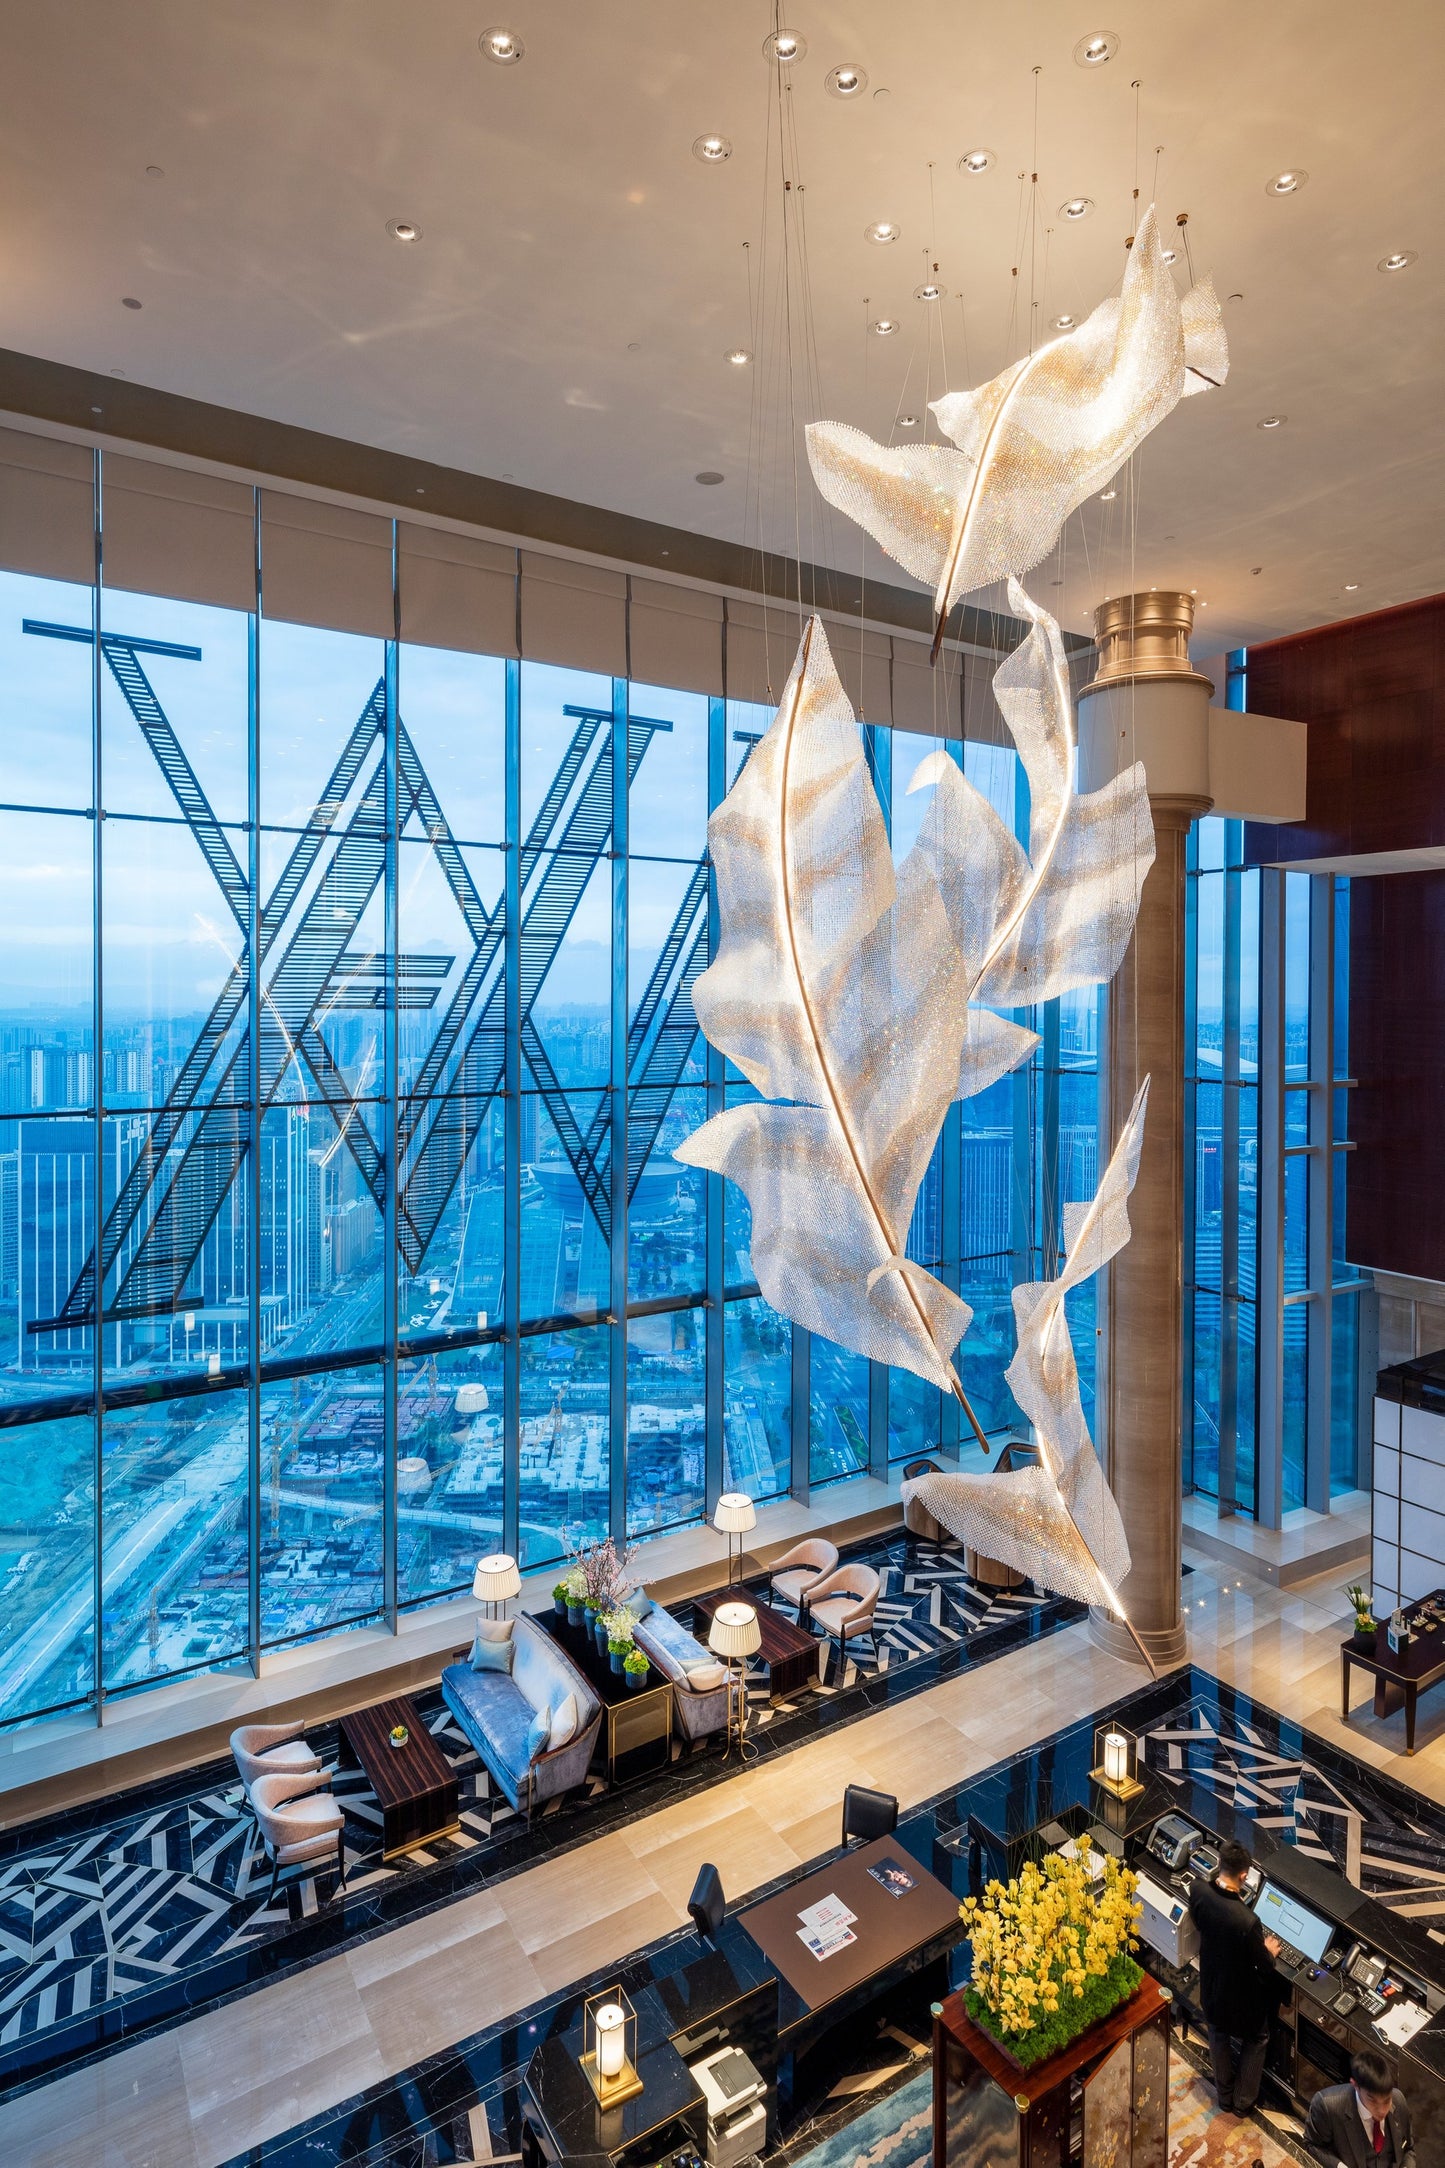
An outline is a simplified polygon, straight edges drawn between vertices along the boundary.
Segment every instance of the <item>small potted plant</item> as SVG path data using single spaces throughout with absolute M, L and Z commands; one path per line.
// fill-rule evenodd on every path
M 560 1619 L 566 1619 L 569 1606 L 568 1583 L 563 1579 L 553 1586 L 554 1614 Z
M 574 1566 L 564 1578 L 563 1585 L 566 1591 L 568 1625 L 575 1628 L 584 1625 L 586 1600 L 585 1578 L 580 1567 Z
M 1353 1583 L 1348 1586 L 1345 1592 L 1354 1609 L 1354 1627 L 1352 1639 L 1355 1646 L 1366 1653 L 1373 1653 L 1376 1643 L 1377 1623 L 1373 1615 L 1371 1599 L 1360 1583 Z
M 622 1661 L 621 1666 L 628 1691 L 639 1691 L 646 1685 L 649 1667 L 649 1660 L 642 1650 L 634 1646 Z
M 612 1671 L 619 1674 L 623 1671 L 624 1660 L 633 1648 L 633 1621 L 631 1613 L 624 1609 L 614 1608 L 603 1614 L 602 1624 Z

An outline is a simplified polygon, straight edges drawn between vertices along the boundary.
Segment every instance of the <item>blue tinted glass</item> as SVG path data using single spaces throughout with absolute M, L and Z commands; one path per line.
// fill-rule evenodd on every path
M 31 806 L 82 808 L 92 805 L 93 597 L 91 588 L 0 571 L 0 801 Z M 81 639 L 54 637 L 45 627 L 80 632 Z
M 1237 1310 L 1238 1353 L 1236 1435 L 1236 1504 L 1244 1511 L 1253 1514 L 1256 1510 L 1257 1368 L 1257 1307 L 1253 1301 L 1239 1303 Z M 1250 1255 L 1249 1286 L 1253 1287 L 1253 1251 Z M 1241 1279 L 1245 1270 L 1245 1254 L 1241 1248 Z
M 553 849 L 596 848 L 599 831 L 610 837 L 612 777 L 611 755 L 612 679 L 602 675 L 526 661 L 521 666 L 521 817 L 523 834 Z M 586 712 L 573 717 L 565 712 L 570 706 Z
M 503 853 L 496 850 L 404 841 L 398 852 L 398 933 L 402 958 L 397 990 L 398 1067 L 401 1089 L 428 1095 L 459 1088 L 473 1094 L 500 1089 L 504 1081 Z M 332 982 L 322 1026 L 340 1061 L 349 1050 L 342 1028 L 364 1018 L 369 1023 L 368 1046 L 383 1017 L 387 983 L 384 931 L 378 949 L 359 948 Z M 383 1080 L 374 1070 L 353 1079 L 353 1087 L 374 1094 Z
M 1015 1184 L 1012 1079 L 1005 1079 L 963 1103 L 960 1142 L 960 1246 L 963 1257 L 990 1257 L 1009 1249 Z
M 530 1084 L 544 1090 L 553 1076 L 564 1089 L 604 1086 L 610 1076 L 612 953 L 612 867 L 608 861 L 571 852 L 539 854 L 531 864 L 523 897 L 522 964 L 523 1051 Z
M 259 762 L 261 819 L 267 826 L 295 830 L 317 819 L 332 830 L 320 863 L 337 866 L 336 893 L 322 908 L 353 914 L 355 898 L 380 879 L 369 842 L 379 831 L 384 809 L 379 775 L 384 686 L 384 647 L 380 640 L 266 619 L 259 629 Z
M 1309 1304 L 1301 1302 L 1288 1305 L 1283 1312 L 1284 1362 L 1282 1424 L 1283 1505 L 1286 1511 L 1302 1506 L 1305 1499 L 1308 1347 L 1310 1323 Z
M 503 1110 L 499 1100 L 454 1095 L 438 1099 L 406 1101 L 402 1110 L 403 1181 L 398 1206 L 399 1331 L 404 1335 L 482 1331 L 501 1321 L 503 1304 L 504 1150 Z
M 459 842 L 501 843 L 505 836 L 504 745 L 505 664 L 498 658 L 404 644 L 399 651 L 397 696 L 400 721 L 426 787 L 418 789 L 405 758 L 400 759 L 402 787 L 412 808 L 407 834 L 432 833 L 439 815 L 451 837 Z
M 524 1568 L 538 1566 L 608 1534 L 609 1480 L 610 1332 L 605 1326 L 525 1336 L 520 1347 L 520 1561 Z M 660 1321 L 671 1331 L 671 1319 Z
M 260 1527 L 261 1636 L 263 1644 L 309 1639 L 366 1621 L 377 1613 L 383 1600 L 382 1507 L 384 1461 L 384 1379 L 381 1367 L 370 1365 L 264 1384 L 261 1391 Z
M 1193 1346 L 1193 1402 L 1191 1411 L 1190 1462 L 1187 1478 L 1190 1488 L 1217 1499 L 1221 1397 L 1220 1295 L 1200 1289 L 1193 1297 L 1194 1323 Z
M 397 1591 L 400 1604 L 421 1603 L 449 1594 L 469 1593 L 477 1558 L 502 1548 L 503 1410 L 502 1348 L 493 1343 L 445 1351 L 398 1364 L 396 1496 L 397 1500 Z
M 724 1339 L 724 1487 L 742 1491 L 757 1501 L 787 1492 L 790 1478 L 791 1326 L 760 1297 L 726 1305 Z
M 938 1390 L 910 1372 L 893 1367 L 889 1372 L 888 1410 L 890 1463 L 903 1461 L 936 1453 L 941 1441 L 941 1397 Z
M 866 1471 L 869 1463 L 870 1370 L 867 1360 L 815 1335 L 810 1343 L 810 1481 L 815 1484 Z
M 672 1150 L 706 1120 L 705 1092 L 686 1088 L 666 1095 L 643 1088 L 633 1092 L 629 1116 L 629 1160 L 637 1170 L 631 1192 L 628 1223 L 629 1300 L 640 1301 L 702 1291 L 705 1283 L 707 1184 L 704 1172 L 673 1159 Z
M 1334 883 L 1334 937 L 1333 1038 L 1332 1073 L 1336 1076 L 1350 1075 L 1348 1045 L 1350 925 L 1350 883 L 1347 877 L 1336 877 Z
M 385 1178 L 374 1106 L 342 1111 L 312 1101 L 273 1106 L 263 1117 L 261 1141 L 261 1277 L 263 1342 L 266 1354 L 310 1357 L 343 1348 L 366 1349 L 378 1344 L 382 1335 L 382 1202 Z
M 1222 1075 L 1224 1019 L 1224 873 L 1201 873 L 1195 884 L 1196 906 L 1196 984 L 1195 989 L 1197 1074 L 1217 1079 Z
M 632 1319 L 627 1326 L 627 1532 L 635 1536 L 700 1518 L 703 1509 L 705 1405 L 705 1345 L 703 1312 L 689 1309 Z
M 251 620 L 242 612 L 107 590 L 102 599 L 101 746 L 103 801 L 108 816 L 184 819 L 195 785 L 214 819 L 234 829 L 248 818 L 249 649 Z M 229 845 L 245 866 L 245 839 L 232 834 Z
M 0 1256 L 0 1406 L 88 1394 L 94 1381 L 93 1292 L 86 1274 L 95 1233 L 95 1134 L 90 1119 L 38 1117 L 0 1121 L 0 1191 L 5 1239 Z M 29 1450 L 20 1432 L 10 1441 L 16 1451 Z
M 1285 873 L 1285 1076 L 1305 1078 L 1309 1073 L 1310 889 L 1310 875 Z
M 953 1358 L 973 1412 L 987 1435 L 1021 1424 L 1023 1419 L 1003 1378 L 1017 1345 L 1011 1296 L 1013 1261 L 1007 1253 L 964 1260 L 959 1291 L 975 1314 Z M 960 1415 L 960 1438 L 967 1444 L 973 1433 L 965 1415 Z
M 81 1699 L 93 1690 L 94 1510 L 94 1424 L 88 1415 L 6 1429 L 0 1454 L 0 1582 L 0 1721 L 7 1723 Z
M 1359 1299 L 1357 1295 L 1335 1295 L 1331 1306 L 1330 1485 L 1332 1495 L 1357 1488 L 1360 1421 L 1359 1360 Z
M 221 1391 L 107 1412 L 103 1425 L 101 1522 L 104 1684 L 108 1693 L 145 1684 L 175 1673 L 235 1659 L 247 1649 L 249 1605 L 249 1398 L 244 1391 Z
M 636 855 L 683 859 L 700 859 L 706 846 L 708 705 L 706 696 L 633 683 L 629 688 L 629 715 L 635 732 L 641 720 L 671 724 L 650 734 L 629 791 L 629 851 Z
M 0 1111 L 8 1113 L 86 1108 L 93 1102 L 93 822 L 82 817 L 0 812 Z M 127 1076 L 123 1065 L 110 1064 L 109 1085 Z
M 526 1320 L 568 1316 L 588 1317 L 608 1308 L 610 1299 L 610 1187 L 610 1094 L 525 1093 L 521 1103 L 521 1317 Z
M 1194 1235 L 1193 1284 L 1218 1290 L 1220 1286 L 1224 1178 L 1222 1124 L 1223 1091 L 1219 1085 L 1200 1083 L 1195 1089 L 1194 1158 Z

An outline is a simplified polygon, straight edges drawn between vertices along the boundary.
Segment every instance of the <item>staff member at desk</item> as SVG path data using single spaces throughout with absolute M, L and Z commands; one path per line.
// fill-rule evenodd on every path
M 1243 1845 L 1233 1841 L 1223 1846 L 1213 1881 L 1195 1885 L 1189 1910 L 1199 1933 L 1200 2001 L 1208 2030 L 1212 2069 L 1220 2110 L 1246 2115 L 1253 2109 L 1260 2089 L 1272 2021 L 1283 1991 L 1272 1961 L 1281 1947 L 1246 1903 L 1241 1892 L 1253 1861 Z
M 1383 2055 L 1367 2048 L 1353 2056 L 1349 2083 L 1321 2090 L 1312 2098 L 1304 2133 L 1304 2145 L 1312 2157 L 1326 2168 L 1415 2168 L 1409 2108 L 1404 2095 L 1394 2084 L 1394 2073 Z

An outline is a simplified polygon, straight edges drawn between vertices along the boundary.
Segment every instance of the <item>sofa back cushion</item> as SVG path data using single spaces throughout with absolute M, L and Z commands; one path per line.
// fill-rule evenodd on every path
M 523 1616 L 514 1621 L 512 1680 L 535 1712 L 559 1705 L 570 1692 L 576 1695 L 579 1729 L 586 1728 L 600 1706 L 582 1674 L 575 1668 L 545 1630 Z

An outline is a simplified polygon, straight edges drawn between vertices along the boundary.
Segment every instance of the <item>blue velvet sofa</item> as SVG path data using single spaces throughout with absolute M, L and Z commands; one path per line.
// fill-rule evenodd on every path
M 511 1639 L 513 1651 L 511 1670 L 475 1670 L 469 1658 L 450 1664 L 442 1673 L 442 1694 L 457 1721 L 514 1808 L 529 1815 L 535 1807 L 580 1785 L 586 1776 L 602 1718 L 602 1705 L 585 1678 L 545 1629 L 523 1615 L 494 1627 L 482 1621 L 478 1630 L 483 1639 Z M 568 1694 L 576 1696 L 577 1726 L 564 1743 L 529 1752 L 528 1735 L 536 1713 L 547 1706 L 555 1710 Z

